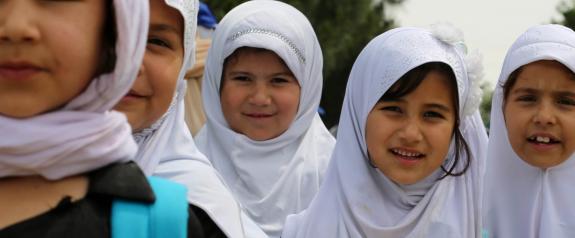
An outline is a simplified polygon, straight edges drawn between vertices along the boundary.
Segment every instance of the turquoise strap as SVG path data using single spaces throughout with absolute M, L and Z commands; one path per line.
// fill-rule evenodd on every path
M 482 238 L 489 238 L 489 234 L 488 230 L 484 229 L 482 229 Z
M 159 178 L 153 177 L 148 178 L 156 197 L 155 203 L 149 204 L 120 199 L 114 200 L 112 207 L 112 219 L 111 223 L 112 229 L 112 238 L 123 238 L 127 237 L 134 238 L 159 238 L 164 237 L 183 238 L 187 237 L 188 208 L 187 197 L 187 189 L 182 185 Z

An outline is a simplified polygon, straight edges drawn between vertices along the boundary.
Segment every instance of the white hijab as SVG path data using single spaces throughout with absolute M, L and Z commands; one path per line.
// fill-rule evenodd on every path
M 485 209 L 483 220 L 485 231 L 491 237 L 520 237 L 524 238 L 543 237 L 559 238 L 564 237 L 575 237 L 575 204 L 573 200 L 575 196 L 575 162 L 574 155 L 560 165 L 546 169 L 541 169 L 525 163 L 512 149 L 508 139 L 508 135 L 503 115 L 503 90 L 501 86 L 506 82 L 510 74 L 521 66 L 540 60 L 556 60 L 575 72 L 575 34 L 571 29 L 557 25 L 540 25 L 529 29 L 519 37 L 509 50 L 505 59 L 497 88 L 494 93 L 492 105 L 490 138 L 486 168 L 484 205 Z
M 288 217 L 282 238 L 303 237 L 331 237 L 335 238 L 352 237 L 418 237 L 439 237 L 443 238 L 478 237 L 479 231 L 479 204 L 478 199 L 483 163 L 481 159 L 486 148 L 487 136 L 477 109 L 481 93 L 478 83 L 481 72 L 480 58 L 465 58 L 464 47 L 460 32 L 448 26 L 436 26 L 433 31 L 416 28 L 400 28 L 389 31 L 373 39 L 360 54 L 353 67 L 349 79 L 339 126 L 337 144 L 324 182 L 319 193 L 308 209 L 299 214 Z M 442 62 L 447 64 L 453 69 L 457 79 L 461 123 L 459 127 L 470 148 L 471 156 L 471 164 L 464 175 L 456 177 L 450 176 L 437 180 L 442 174 L 440 169 L 427 178 L 413 185 L 401 186 L 393 182 L 376 168 L 370 166 L 365 138 L 365 128 L 368 114 L 383 94 L 402 76 L 415 67 L 430 62 Z M 466 159 L 463 155 L 455 171 L 461 171 Z M 452 144 L 446 161 L 452 161 L 454 149 Z
M 204 107 L 207 117 L 206 125 L 200 130 L 197 140 L 199 149 L 206 154 L 248 214 L 270 237 L 279 237 L 287 215 L 299 212 L 307 207 L 318 190 L 335 142 L 317 114 L 322 88 L 322 53 L 313 29 L 306 17 L 293 7 L 278 1 L 249 1 L 238 6 L 229 12 L 220 23 L 214 34 L 214 39 L 208 54 L 202 91 Z M 253 47 L 266 49 L 275 52 L 287 65 L 297 79 L 301 88 L 299 108 L 294 120 L 286 132 L 275 138 L 264 141 L 255 141 L 230 129 L 221 109 L 219 92 L 224 62 L 227 57 L 240 47 Z
M 198 150 L 184 120 L 184 100 L 186 89 L 186 84 L 184 77 L 186 70 L 193 66 L 195 58 L 195 37 L 197 26 L 197 17 L 199 6 L 198 0 L 165 0 L 167 5 L 179 11 L 184 20 L 184 55 L 183 64 L 179 73 L 176 91 L 172 103 L 165 115 L 150 127 L 134 134 L 139 147 L 138 153 L 135 159 L 146 174 L 163 177 L 186 185 L 188 189 L 188 202 L 200 208 L 207 213 L 210 217 L 227 236 L 232 238 L 239 237 L 264 237 L 263 232 L 248 218 L 242 213 L 240 207 L 224 184 L 219 176 L 205 156 Z
M 148 9 L 149 5 L 147 1 L 135 0 L 114 0 L 117 29 L 117 38 L 116 49 L 117 59 L 114 71 L 108 74 L 104 74 L 92 80 L 87 89 L 61 109 L 25 119 L 17 119 L 4 116 L 0 116 L 0 161 L 0 177 L 34 175 L 40 175 L 46 178 L 55 180 L 68 176 L 90 171 L 114 162 L 128 161 L 135 155 L 137 148 L 131 136 L 131 129 L 124 114 L 110 110 L 129 90 L 136 76 L 143 57 L 147 37 L 149 13 Z

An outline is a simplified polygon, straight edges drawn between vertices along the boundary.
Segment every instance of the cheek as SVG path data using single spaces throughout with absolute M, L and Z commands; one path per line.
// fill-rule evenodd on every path
M 298 111 L 300 100 L 300 91 L 299 87 L 294 87 L 287 90 L 282 90 L 275 93 L 276 94 L 275 98 L 278 105 L 277 106 L 281 108 L 285 113 L 291 117 L 290 121 L 294 119 Z
M 571 156 L 575 150 L 575 131 L 571 128 L 575 128 L 575 112 L 573 112 L 562 116 L 559 120 L 562 122 L 562 138 L 566 141 L 567 151 L 565 152 Z
M 366 122 L 365 136 L 367 148 L 369 153 L 373 160 L 378 160 L 382 156 L 386 149 L 385 145 L 387 145 L 389 139 L 393 133 L 392 128 L 396 128 L 391 121 L 385 120 L 382 115 L 379 115 L 370 113 Z M 385 125 L 387 126 L 380 126 Z
M 220 95 L 220 99 L 222 111 L 225 116 L 231 115 L 236 111 L 240 109 L 241 104 L 242 104 L 247 93 L 240 87 L 235 86 L 231 84 L 224 84 L 221 91 Z
M 510 105 L 505 108 L 504 113 L 504 120 L 510 142 L 511 142 L 512 146 L 516 146 L 516 144 L 523 140 L 518 139 L 523 137 L 524 132 L 528 125 L 530 112 Z
M 431 144 L 435 150 L 442 154 L 444 153 L 446 155 L 449 149 L 453 135 L 454 126 L 446 123 L 445 125 L 430 127 L 427 128 L 428 140 Z

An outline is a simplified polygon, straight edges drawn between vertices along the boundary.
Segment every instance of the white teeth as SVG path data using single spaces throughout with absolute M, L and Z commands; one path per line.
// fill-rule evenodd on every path
M 536 139 L 537 142 L 545 143 L 549 143 L 551 139 L 548 137 L 537 136 Z
M 400 155 L 410 157 L 417 157 L 421 155 L 421 153 L 416 153 L 408 152 L 396 149 L 393 149 L 393 153 L 394 152 Z

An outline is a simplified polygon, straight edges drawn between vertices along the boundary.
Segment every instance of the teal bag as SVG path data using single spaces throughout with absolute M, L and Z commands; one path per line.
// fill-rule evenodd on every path
M 183 238 L 187 237 L 188 212 L 187 193 L 187 189 L 182 185 L 163 179 L 155 177 L 149 177 L 148 180 L 151 185 L 156 197 L 155 203 L 150 204 L 120 199 L 115 199 L 112 205 L 111 234 L 111 238 Z

